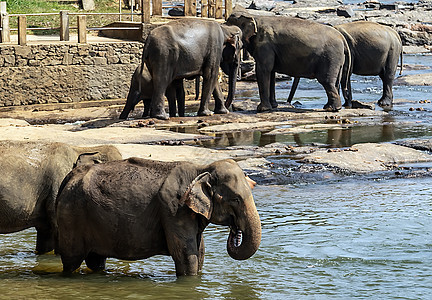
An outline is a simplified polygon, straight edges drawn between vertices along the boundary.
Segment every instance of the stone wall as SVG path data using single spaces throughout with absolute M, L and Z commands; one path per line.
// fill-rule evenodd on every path
M 76 102 L 92 100 L 126 98 L 129 87 L 131 77 L 136 67 L 141 61 L 143 44 L 138 42 L 111 42 L 107 43 L 82 44 L 63 44 L 57 43 L 53 44 L 21 46 L 15 45 L 0 45 L 0 106 L 23 105 L 31 104 Z

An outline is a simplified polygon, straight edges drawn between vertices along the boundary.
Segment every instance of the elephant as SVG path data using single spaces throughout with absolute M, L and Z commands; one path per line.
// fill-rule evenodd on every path
M 150 115 L 151 100 L 153 92 L 153 81 L 146 64 L 140 64 L 135 70 L 133 74 L 125 106 L 119 117 L 121 119 L 127 119 L 128 115 L 142 99 L 144 103 L 144 111 L 142 117 L 144 118 Z M 169 117 L 175 117 L 177 109 L 178 107 L 178 115 L 183 118 L 185 114 L 185 96 L 183 84 L 183 79 L 179 79 L 173 81 L 167 88 L 165 95 L 167 98 L 169 105 Z M 234 76 L 237 74 L 230 74 L 236 71 L 240 62 L 240 56 L 234 51 L 241 48 L 241 46 L 234 47 L 230 46 L 224 46 L 222 53 L 222 59 L 220 65 L 224 73 L 230 76 Z M 195 76 L 195 89 L 196 101 L 199 97 L 199 89 L 200 81 L 199 76 Z M 228 108 L 230 105 L 234 96 L 230 90 L 227 98 L 226 105 Z M 176 105 L 176 99 L 177 101 L 177 108 Z
M 323 109 L 330 111 L 339 111 L 342 107 L 338 90 L 342 76 L 348 76 L 351 62 L 351 58 L 348 46 L 342 34 L 333 28 L 311 21 L 293 17 L 265 16 L 252 16 L 244 9 L 236 9 L 229 17 L 226 24 L 239 26 L 243 32 L 242 40 L 247 51 L 254 57 L 256 64 L 256 73 L 260 99 L 257 111 L 262 112 L 270 111 L 278 106 L 275 97 L 275 72 L 286 74 L 292 77 L 316 78 L 326 91 L 328 100 Z
M 104 270 L 107 257 L 129 260 L 143 259 L 156 255 L 168 255 L 173 258 L 177 276 L 196 275 L 202 268 L 204 257 L 203 231 L 209 223 L 229 226 L 231 230 L 227 242 L 227 251 L 232 258 L 239 260 L 249 259 L 257 250 L 261 240 L 261 224 L 251 191 L 252 184 L 235 161 L 229 159 L 214 162 L 208 165 L 199 165 L 188 162 L 166 162 L 137 158 L 129 158 L 124 160 L 97 165 L 78 167 L 69 173 L 62 184 L 56 203 L 56 253 L 60 254 L 63 266 L 63 274 L 69 274 L 79 268 L 84 259 L 88 268 L 94 271 Z
M 203 79 L 200 104 L 198 112 L 199 117 L 211 115 L 208 105 L 212 92 L 215 99 L 215 105 L 214 112 L 218 114 L 225 114 L 229 112 L 224 105 L 222 92 L 218 82 L 218 72 L 223 53 L 224 47 L 233 47 L 236 57 L 232 59 L 232 63 L 229 69 L 229 98 L 234 95 L 239 62 L 239 54 L 241 46 L 241 32 L 239 28 L 218 23 L 210 20 L 188 19 L 183 19 L 170 22 L 152 30 L 146 40 L 143 53 L 142 64 L 146 64 L 153 80 L 153 93 L 151 103 L 151 116 L 161 119 L 168 119 L 164 109 L 164 94 L 168 86 L 175 80 L 201 75 Z
M 37 233 L 36 252 L 41 255 L 54 249 L 54 233 L 53 228 L 55 199 L 62 180 L 75 166 L 104 162 L 123 158 L 115 146 L 77 147 L 61 143 L 15 142 L 9 141 L 0 143 L 0 167 L 2 174 L 0 181 L 0 234 L 12 233 L 36 226 Z
M 348 43 L 352 59 L 352 63 L 348 77 L 343 77 L 341 84 L 347 86 L 347 90 L 343 94 L 345 101 L 344 106 L 349 108 L 352 107 L 352 94 L 350 78 L 352 73 L 359 75 L 370 76 L 379 75 L 383 83 L 383 92 L 382 96 L 378 101 L 378 105 L 386 109 L 390 109 L 393 104 L 393 95 L 392 88 L 398 63 L 399 57 L 401 62 L 400 75 L 402 74 L 403 59 L 402 44 L 399 34 L 393 29 L 387 26 L 373 22 L 365 21 L 355 21 L 357 22 L 348 23 L 335 26 L 334 28 L 341 32 Z M 295 77 L 288 99 L 289 104 L 292 100 L 299 82 L 299 78 Z
M 150 113 L 151 100 L 153 92 L 153 81 L 146 64 L 140 64 L 135 70 L 133 74 L 125 106 L 119 117 L 121 119 L 127 119 L 128 115 L 141 100 L 143 100 L 144 106 L 143 118 L 148 117 Z M 169 104 L 169 113 L 170 117 L 175 117 L 178 109 L 178 115 L 183 118 L 185 114 L 185 96 L 183 84 L 183 79 L 179 79 L 173 81 L 167 88 L 165 94 Z M 199 80 L 197 76 L 196 81 L 199 85 Z M 196 91 L 200 88 L 196 86 Z M 176 100 L 177 102 L 177 108 L 176 105 Z

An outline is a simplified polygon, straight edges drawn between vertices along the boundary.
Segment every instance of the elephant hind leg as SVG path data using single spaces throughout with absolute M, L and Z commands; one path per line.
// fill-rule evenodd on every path
M 87 267 L 93 271 L 100 271 L 105 269 L 106 259 L 106 257 L 104 257 L 93 252 L 90 252 L 85 259 L 85 260 Z
M 334 111 L 332 112 L 338 111 L 342 108 L 340 96 L 338 92 L 338 88 L 337 90 L 334 84 L 327 82 L 322 82 L 318 81 L 321 83 L 325 90 L 328 98 L 328 102 L 324 105 L 324 110 L 329 111 Z
M 352 106 L 352 95 L 351 82 L 349 78 L 346 84 L 347 84 L 347 89 L 342 88 L 342 91 L 345 101 L 343 106 L 346 108 L 351 108 Z
M 392 74 L 388 74 L 388 71 L 387 73 L 383 73 L 379 74 L 380 77 L 383 83 L 383 93 L 382 97 L 378 100 L 378 105 L 384 109 L 391 109 L 393 104 L 393 94 L 392 90 L 394 77 L 394 71 Z

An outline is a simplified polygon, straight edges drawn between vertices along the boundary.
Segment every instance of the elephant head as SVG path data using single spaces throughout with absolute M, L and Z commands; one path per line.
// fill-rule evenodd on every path
M 252 38 L 257 34 L 257 25 L 255 19 L 250 15 L 243 9 L 236 9 L 229 17 L 226 22 L 227 25 L 233 25 L 237 26 L 241 29 L 242 33 L 242 40 L 245 45 L 246 46 L 252 42 Z
M 257 250 L 260 244 L 261 238 L 261 225 L 259 216 L 254 201 L 251 190 L 255 183 L 246 177 L 241 169 L 235 161 L 231 160 L 223 160 L 211 164 L 202 170 L 198 176 L 191 182 L 179 202 L 183 203 L 196 213 L 205 217 L 209 222 L 220 225 L 228 226 L 231 228 L 227 243 L 227 251 L 232 258 L 239 260 L 245 260 L 252 256 Z
M 127 119 L 130 112 L 134 110 L 135 106 L 142 100 L 144 101 L 144 107 L 145 109 L 143 117 L 147 116 L 149 112 L 150 106 L 150 102 L 152 94 L 153 87 L 152 78 L 148 69 L 145 63 L 143 63 L 136 68 L 132 77 L 129 91 L 127 97 L 126 103 L 124 108 L 119 117 L 119 119 Z
M 238 72 L 240 64 L 240 51 L 242 47 L 241 36 L 242 36 L 240 28 L 236 26 L 228 26 L 223 24 L 221 27 L 224 34 L 224 45 L 222 55 L 222 59 L 220 65 L 223 72 L 229 76 L 229 89 L 227 99 L 225 105 L 228 109 L 231 104 L 234 96 L 237 77 Z

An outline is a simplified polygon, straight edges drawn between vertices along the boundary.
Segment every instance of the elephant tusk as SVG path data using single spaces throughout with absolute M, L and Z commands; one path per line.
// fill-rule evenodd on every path
M 252 190 L 256 185 L 257 183 L 253 180 L 247 176 L 246 175 L 246 179 L 248 183 L 248 184 Z

